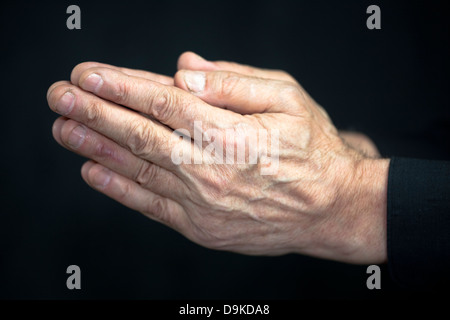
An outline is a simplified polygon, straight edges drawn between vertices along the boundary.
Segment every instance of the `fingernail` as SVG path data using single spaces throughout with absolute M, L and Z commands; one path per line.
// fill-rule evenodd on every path
M 57 103 L 55 107 L 56 111 L 60 114 L 62 115 L 66 115 L 70 113 L 73 108 L 75 100 L 75 96 L 70 92 L 66 92 L 60 99 Z
M 75 149 L 80 147 L 83 142 L 84 142 L 86 133 L 86 129 L 82 126 L 78 126 L 73 129 L 68 138 L 68 143 L 71 147 Z
M 93 73 L 86 78 L 81 85 L 82 88 L 88 91 L 95 92 L 96 94 L 103 84 L 103 80 L 100 75 Z
M 204 90 L 206 78 L 205 80 L 205 73 L 203 72 L 191 71 L 185 71 L 184 76 L 184 78 L 186 85 L 191 93 L 200 93 Z
M 98 188 L 104 188 L 110 182 L 111 178 L 111 172 L 109 169 L 103 168 L 102 170 L 98 171 L 95 175 L 93 179 L 93 185 Z

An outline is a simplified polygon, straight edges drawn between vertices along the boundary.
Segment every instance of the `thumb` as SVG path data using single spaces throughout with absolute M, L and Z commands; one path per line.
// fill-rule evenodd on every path
M 292 83 L 278 80 L 264 79 L 242 75 L 237 73 L 226 71 L 201 71 L 181 70 L 176 73 L 174 80 L 174 85 L 195 95 L 209 104 L 218 107 L 228 109 L 241 114 L 247 114 L 271 112 L 285 112 L 289 110 L 293 101 L 299 101 L 296 99 L 292 100 L 294 94 L 294 98 L 302 97 L 301 89 L 296 85 Z
M 178 60 L 177 66 L 179 71 L 182 69 L 204 71 L 216 71 L 218 70 L 236 72 L 244 75 L 268 79 L 288 81 L 298 84 L 298 82 L 289 74 L 281 70 L 275 70 L 259 68 L 234 62 L 222 61 L 209 61 L 194 53 L 188 51 L 181 54 Z

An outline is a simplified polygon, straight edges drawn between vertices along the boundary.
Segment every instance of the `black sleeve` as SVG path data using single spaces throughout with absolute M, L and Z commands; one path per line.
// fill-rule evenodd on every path
M 388 183 L 387 208 L 387 235 L 388 263 L 391 276 L 399 283 L 410 288 L 421 289 L 439 289 L 449 284 L 450 274 L 450 162 L 433 161 L 401 158 L 392 158 L 390 163 Z

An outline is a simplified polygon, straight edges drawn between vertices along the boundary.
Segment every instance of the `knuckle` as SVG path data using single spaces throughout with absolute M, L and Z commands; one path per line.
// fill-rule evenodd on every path
M 109 159 L 113 158 L 114 159 L 116 158 L 116 154 L 114 150 L 104 143 L 100 143 L 95 146 L 93 154 L 96 158 L 101 159 Z
M 279 78 L 284 80 L 287 81 L 297 83 L 297 82 L 293 76 L 287 72 L 283 70 L 277 70 L 274 72 L 277 72 L 279 76 Z
M 88 104 L 84 111 L 85 124 L 91 127 L 95 126 L 100 122 L 104 115 L 103 113 L 105 112 L 103 106 L 101 102 L 96 100 L 93 100 L 92 102 Z
M 157 119 L 163 122 L 169 121 L 173 116 L 173 112 L 175 105 L 178 109 L 179 104 L 181 108 L 180 100 L 177 95 L 173 94 L 164 88 L 165 89 L 159 90 L 154 94 L 150 103 L 151 107 L 150 113 Z
M 118 200 L 124 202 L 127 198 L 131 197 L 132 193 L 132 186 L 128 183 L 124 183 L 126 184 L 122 184 L 122 186 L 120 189 L 118 196 Z
M 155 180 L 157 176 L 157 167 L 154 165 L 146 161 L 144 161 L 140 167 L 136 175 L 134 180 L 139 184 L 142 186 L 147 186 L 151 183 L 149 182 L 155 181 Z
M 208 204 L 215 204 L 219 206 L 224 208 L 228 205 L 229 195 L 234 189 L 234 185 L 229 177 L 233 174 L 223 166 L 220 165 L 215 168 L 214 173 L 210 172 L 202 174 L 197 177 L 198 181 L 197 189 L 199 190 L 199 196 L 201 197 L 202 201 Z
M 113 97 L 114 101 L 118 104 L 126 104 L 129 100 L 129 96 L 131 91 L 130 84 L 126 81 L 122 81 L 122 80 L 117 82 L 116 87 L 113 92 Z
M 147 205 L 146 211 L 153 217 L 158 220 L 163 221 L 167 221 L 166 217 L 168 216 L 168 205 L 167 200 L 168 199 L 157 196 L 155 198 L 150 201 Z
M 139 157 L 144 157 L 148 155 L 153 150 L 149 150 L 151 144 L 150 141 L 153 141 L 152 136 L 153 134 L 148 123 L 142 121 L 138 121 L 138 122 L 130 126 L 130 129 L 125 141 L 125 145 L 131 152 Z
M 228 74 L 221 79 L 220 82 L 219 86 L 220 94 L 222 97 L 228 97 L 232 95 L 236 90 L 240 83 L 241 79 L 240 77 L 236 75 Z
M 306 97 L 305 94 L 302 89 L 297 86 L 296 84 L 289 82 L 285 82 L 282 91 L 282 96 L 284 100 L 288 103 L 292 104 L 293 103 L 299 105 L 305 105 L 306 101 Z
M 325 109 L 323 107 L 319 106 L 318 105 L 318 109 L 322 116 L 326 119 L 330 121 L 331 121 L 331 119 L 329 115 Z

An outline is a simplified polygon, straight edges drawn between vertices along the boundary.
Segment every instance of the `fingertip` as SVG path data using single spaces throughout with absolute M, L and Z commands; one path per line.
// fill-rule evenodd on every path
M 177 68 L 178 70 L 183 69 L 188 65 L 190 61 L 193 61 L 200 58 L 200 59 L 204 60 L 203 58 L 191 51 L 184 51 L 179 57 L 177 63 Z
M 97 163 L 98 164 L 94 164 L 90 169 L 89 167 L 88 177 L 91 184 L 94 188 L 102 190 L 106 188 L 109 184 L 111 180 L 113 175 L 112 171 L 105 167 Z
M 93 160 L 89 160 L 82 165 L 81 170 L 81 174 L 83 178 L 87 181 L 88 175 L 89 170 L 90 170 L 95 163 Z
M 71 119 L 67 119 L 62 125 L 59 130 L 60 134 L 59 138 L 65 147 L 71 149 L 69 150 L 74 150 L 78 149 L 82 146 L 86 139 L 87 133 L 87 128 L 80 123 Z
M 78 85 L 79 83 L 80 78 L 84 71 L 91 68 L 97 67 L 101 64 L 100 63 L 91 61 L 86 61 L 88 62 L 83 62 L 78 64 L 73 68 L 71 73 L 70 80 L 73 85 Z
M 49 87 L 46 95 L 48 103 L 50 104 L 50 98 L 52 94 L 53 91 L 57 88 L 63 85 L 71 84 L 70 83 L 70 82 L 63 80 L 53 83 L 50 87 Z
M 81 176 L 84 181 L 90 186 L 92 187 L 92 186 L 89 179 L 89 172 L 92 167 L 97 163 L 91 159 L 83 164 L 80 171 L 81 171 Z
M 206 73 L 202 71 L 183 70 L 177 73 L 173 81 L 178 84 L 180 88 L 191 93 L 195 95 L 202 95 L 204 92 L 206 81 Z
M 83 179 L 92 187 L 96 189 L 105 189 L 111 180 L 112 176 L 112 172 L 107 168 L 92 160 L 91 160 L 83 164 L 81 170 L 81 174 Z
M 70 77 L 70 80 L 73 85 L 77 85 L 78 83 L 79 77 L 82 72 L 81 70 L 84 70 L 85 68 L 84 66 L 89 62 L 83 62 L 78 64 L 72 69 Z
M 180 56 L 177 63 L 177 69 L 179 70 L 183 69 L 200 70 L 215 70 L 217 69 L 213 62 L 211 62 L 205 59 L 199 55 L 191 51 L 187 51 L 180 55 Z
M 186 71 L 185 69 L 180 69 L 182 70 L 177 71 L 173 78 L 174 80 L 174 85 L 177 87 L 186 91 L 188 91 L 188 89 L 184 80 L 184 76 Z
M 52 126 L 52 134 L 55 140 L 60 144 L 62 144 L 61 135 L 61 129 L 67 119 L 68 118 L 62 117 L 60 117 L 56 119 Z

